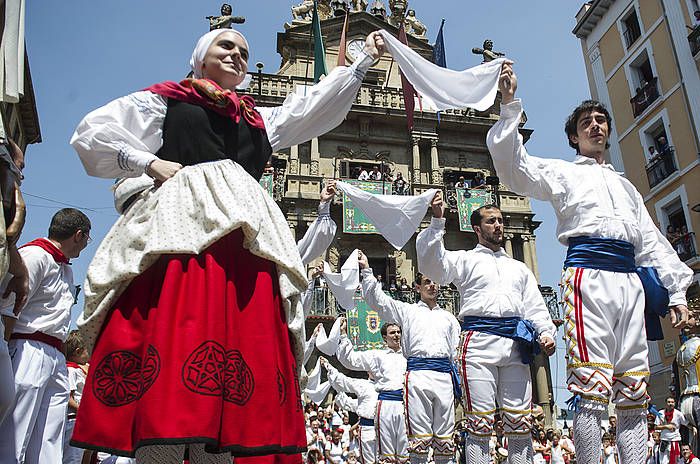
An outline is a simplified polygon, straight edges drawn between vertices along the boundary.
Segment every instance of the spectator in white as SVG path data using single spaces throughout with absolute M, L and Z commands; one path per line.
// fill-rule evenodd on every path
M 533 157 L 528 154 L 518 130 L 522 114 L 521 101 L 515 98 L 517 78 L 509 61 L 502 65 L 499 87 L 502 97 L 500 119 L 487 134 L 487 144 L 500 180 L 515 192 L 552 203 L 558 218 L 558 240 L 569 247 L 561 280 L 567 311 L 567 322 L 568 388 L 575 396 L 574 435 L 578 464 L 598 464 L 600 460 L 601 418 L 611 397 L 616 405 L 618 442 L 621 462 L 626 464 L 643 462 L 646 458 L 646 387 L 649 374 L 647 338 L 661 339 L 659 315 L 670 311 L 672 325 L 678 330 L 688 323 L 686 291 L 692 281 L 692 271 L 682 263 L 668 242 L 654 225 L 641 195 L 630 181 L 621 176 L 604 160 L 612 120 L 606 108 L 597 101 L 586 101 L 577 107 L 567 119 L 565 130 L 569 144 L 578 154 L 573 162 Z M 645 309 L 647 296 L 651 304 Z
M 369 174 L 369 179 L 371 180 L 378 181 L 382 180 L 382 174 L 379 170 L 379 166 L 375 165 L 374 165 L 371 172 Z
M 438 285 L 427 277 L 418 274 L 415 281 L 416 289 L 420 296 L 420 302 L 413 304 L 405 303 L 392 299 L 381 290 L 364 253 L 360 251 L 358 258 L 361 271 L 363 296 L 368 305 L 379 313 L 382 320 L 395 322 L 402 328 L 402 351 L 407 360 L 407 371 L 404 386 L 404 404 L 409 444 L 408 448 L 411 464 L 427 463 L 430 447 L 433 451 L 433 458 L 436 464 L 455 463 L 455 447 L 453 436 L 455 421 L 454 400 L 459 393 L 457 375 L 453 363 L 459 341 L 460 326 L 453 315 L 437 305 Z
M 693 14 L 694 14 L 694 26 L 696 27 L 700 26 L 700 10 L 696 10 Z
M 666 399 L 666 406 L 662 412 L 663 414 L 655 419 L 655 430 L 660 432 L 661 445 L 660 446 L 661 455 L 660 464 L 678 464 L 681 457 L 681 453 L 680 446 L 681 442 L 680 425 L 687 426 L 687 421 L 684 415 L 679 410 L 675 409 L 676 402 L 674 397 L 670 396 Z
M 326 442 L 325 451 L 324 455 L 328 464 L 341 464 L 345 459 L 347 451 L 341 442 L 343 430 L 342 429 L 336 429 L 332 431 L 330 440 Z
M 562 440 L 562 436 L 560 431 L 556 431 L 553 436 L 551 448 L 551 453 L 550 464 L 564 464 L 568 462 L 571 457 L 573 457 L 573 450 L 569 448 L 566 442 Z
M 331 423 L 331 427 L 334 429 L 341 427 L 343 424 L 343 412 L 337 404 L 333 404 L 332 408 Z
M 429 227 L 420 232 L 416 240 L 419 272 L 441 284 L 455 284 L 460 292 L 461 305 L 458 317 L 462 325 L 462 336 L 458 353 L 458 366 L 462 381 L 464 414 L 467 420 L 467 454 L 473 464 L 488 464 L 489 456 L 488 438 L 492 435 L 495 409 L 500 405 L 505 434 L 509 441 L 508 463 L 532 462 L 533 453 L 530 432 L 532 393 L 529 364 L 541 348 L 548 356 L 554 352 L 556 330 L 532 272 L 523 263 L 508 256 L 503 249 L 503 217 L 500 209 L 493 205 L 482 206 L 472 213 L 470 222 L 478 238 L 478 245 L 472 250 L 447 251 L 444 246 L 445 223 L 442 193 L 438 190 L 432 202 L 433 217 Z
M 90 453 L 80 448 L 70 446 L 70 441 L 74 427 L 85 382 L 87 376 L 89 355 L 78 332 L 73 330 L 68 336 L 65 343 L 65 352 L 67 361 L 68 377 L 68 381 L 70 392 L 68 403 L 68 411 L 65 429 L 63 464 L 79 464 L 82 462 L 84 453 Z
M 322 452 L 325 450 L 326 438 L 324 434 L 320 428 L 320 423 L 316 416 L 310 416 L 310 427 L 306 430 L 307 450 L 309 451 L 314 450 L 318 450 Z
M 683 464 L 700 464 L 700 459 L 695 456 L 692 451 L 690 445 L 683 443 L 681 451 L 683 460 Z
M 374 418 L 377 402 L 377 394 L 373 380 L 352 378 L 348 377 L 341 373 L 328 362 L 326 358 L 321 357 L 321 366 L 326 369 L 328 376 L 328 380 L 333 388 L 339 392 L 352 393 L 357 396 L 358 404 L 356 412 L 360 419 L 359 425 L 360 455 L 360 462 L 363 464 L 373 464 L 376 460 L 376 435 L 374 425 Z
M 603 436 L 602 451 L 603 457 L 602 464 L 618 464 L 616 448 L 613 444 L 612 439 L 610 435 L 606 433 Z
M 70 259 L 77 258 L 90 241 L 90 222 L 86 215 L 72 207 L 58 211 L 52 218 L 47 238 L 38 238 L 20 247 L 20 253 L 29 273 L 29 290 L 27 303 L 14 320 L 10 319 L 8 327 L 11 331 L 9 344 L 16 390 L 14 408 L 0 426 L 0 463 L 23 463 L 54 464 L 62 461 L 64 431 L 69 395 L 66 361 L 63 351 L 63 343 L 68 335 L 70 323 L 70 310 L 75 301 L 76 293 Z M 12 301 L 4 299 L 2 315 L 12 316 Z
M 470 187 L 469 183 L 465 178 L 464 176 L 460 176 L 458 181 L 456 185 L 455 186 L 456 189 L 467 189 Z
M 370 178 L 369 174 L 364 167 L 359 168 L 361 169 L 360 173 L 357 179 L 363 181 L 370 180 Z
M 647 446 L 648 446 L 648 455 L 646 463 L 649 464 L 661 464 L 661 459 L 660 442 L 661 444 L 660 436 L 660 432 L 656 431 L 650 432 L 650 434 Z
M 656 149 L 654 145 L 648 147 L 648 153 L 649 151 L 648 160 L 650 162 L 656 159 L 659 155 L 658 151 Z
M 396 463 L 404 463 L 408 461 L 407 442 L 405 419 L 403 403 L 403 383 L 406 371 L 406 360 L 401 350 L 401 329 L 398 324 L 391 322 L 384 323 L 381 327 L 380 332 L 387 348 L 363 351 L 356 351 L 347 335 L 347 325 L 345 321 L 341 326 L 341 338 L 336 357 L 347 369 L 360 370 L 369 372 L 375 380 L 375 387 L 378 392 L 378 400 L 375 417 L 375 426 L 377 437 L 377 462 L 381 464 Z

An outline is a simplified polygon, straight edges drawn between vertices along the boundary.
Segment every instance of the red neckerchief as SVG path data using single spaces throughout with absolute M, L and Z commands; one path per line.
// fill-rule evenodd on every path
M 23 248 L 29 246 L 36 246 L 41 248 L 51 255 L 56 262 L 60 264 L 60 263 L 69 264 L 69 260 L 61 250 L 49 240 L 44 238 L 39 238 L 29 242 L 19 248 Z
M 239 96 L 235 91 L 225 90 L 213 81 L 206 79 L 185 79 L 179 83 L 168 81 L 152 85 L 145 89 L 162 96 L 208 108 L 224 116 L 231 118 L 234 122 L 239 123 L 242 116 L 250 126 L 265 131 L 265 126 L 262 118 L 255 108 L 254 99 L 248 95 Z
M 688 463 L 692 462 L 696 457 L 691 451 L 691 453 L 689 457 L 685 462 Z
M 665 419 L 666 423 L 671 423 L 674 415 L 674 410 L 669 411 L 665 409 L 664 412 Z
M 76 369 L 80 369 L 86 376 L 87 374 L 87 366 L 85 365 L 81 365 L 77 363 L 70 361 L 66 361 L 66 363 L 67 367 L 71 367 Z

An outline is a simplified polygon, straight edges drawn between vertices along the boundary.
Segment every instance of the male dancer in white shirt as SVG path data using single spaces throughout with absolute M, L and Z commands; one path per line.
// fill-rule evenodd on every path
M 369 379 L 352 378 L 345 375 L 340 372 L 328 362 L 326 358 L 320 357 L 321 367 L 326 369 L 328 376 L 328 380 L 333 388 L 338 392 L 351 393 L 357 395 L 357 408 L 355 411 L 360 418 L 360 462 L 363 464 L 374 464 L 376 461 L 376 437 L 374 425 L 374 418 L 377 402 L 377 394 L 373 380 Z
M 412 464 L 423 464 L 428 462 L 429 447 L 433 449 L 433 457 L 436 464 L 455 463 L 455 447 L 453 437 L 455 417 L 455 390 L 459 393 L 456 369 L 453 364 L 459 340 L 460 327 L 455 317 L 437 305 L 438 285 L 427 277 L 417 274 L 415 285 L 421 299 L 415 305 L 394 300 L 384 293 L 373 274 L 366 256 L 360 251 L 358 258 L 362 279 L 363 296 L 367 304 L 378 313 L 383 320 L 395 322 L 401 326 L 403 355 L 407 358 L 407 370 L 404 383 L 404 404 L 407 427 L 409 457 Z
M 569 247 L 562 277 L 564 300 L 567 306 L 565 330 L 568 356 L 568 388 L 575 396 L 574 437 L 578 464 L 600 463 L 601 416 L 611 398 L 617 408 L 617 440 L 621 464 L 645 462 L 646 456 L 646 389 L 649 373 L 645 326 L 651 337 L 659 337 L 649 330 L 660 327 L 657 315 L 670 307 L 671 321 L 676 328 L 683 328 L 688 319 L 685 293 L 692 280 L 692 271 L 680 261 L 672 247 L 656 227 L 647 211 L 642 197 L 632 184 L 605 162 L 604 153 L 608 145 L 611 118 L 604 106 L 594 101 L 583 102 L 566 121 L 565 130 L 570 146 L 578 152 L 574 162 L 532 157 L 527 152 L 518 131 L 522 110 L 521 101 L 514 97 L 518 82 L 510 61 L 502 66 L 499 87 L 502 97 L 500 119 L 487 134 L 487 143 L 497 172 L 502 182 L 518 193 L 552 203 L 558 218 L 557 234 L 560 242 Z M 638 266 L 654 267 L 663 288 L 649 284 L 649 272 L 637 271 Z M 650 300 L 657 295 L 661 297 L 653 304 L 648 304 L 645 317 L 645 297 Z
M 406 360 L 401 350 L 401 328 L 398 324 L 391 322 L 385 322 L 380 329 L 381 334 L 386 344 L 386 348 L 363 351 L 355 351 L 350 340 L 347 335 L 347 325 L 345 321 L 341 326 L 341 338 L 336 356 L 341 363 L 348 369 L 359 370 L 369 372 L 375 380 L 375 387 L 378 392 L 378 399 L 375 417 L 375 427 L 377 439 L 377 461 L 381 464 L 398 463 L 405 464 L 408 460 L 407 439 L 403 400 L 403 386 L 406 370 Z
M 35 239 L 19 249 L 27 268 L 29 277 L 29 295 L 25 306 L 9 324 L 12 331 L 9 344 L 15 383 L 15 406 L 0 426 L 0 463 L 25 463 L 52 464 L 62 461 L 64 432 L 69 395 L 66 360 L 62 351 L 64 342 L 68 335 L 70 320 L 70 310 L 77 294 L 69 259 L 78 257 L 90 240 L 89 234 L 91 226 L 89 219 L 80 211 L 70 208 L 59 210 L 52 218 L 47 238 Z M 6 300 L 2 302 L 3 315 L 12 316 L 12 302 Z
M 486 464 L 490 463 L 489 446 L 497 404 L 501 412 L 505 434 L 508 439 L 508 463 L 533 463 L 532 439 L 530 434 L 532 393 L 529 363 L 541 347 L 550 356 L 555 350 L 554 336 L 556 331 L 533 274 L 523 263 L 508 256 L 501 247 L 503 240 L 503 218 L 500 209 L 493 205 L 486 205 L 474 211 L 471 216 L 471 224 L 478 237 L 478 245 L 472 250 L 446 251 L 443 241 L 445 223 L 442 193 L 438 191 L 432 203 L 433 218 L 430 225 L 417 236 L 416 245 L 419 271 L 443 285 L 454 283 L 461 294 L 461 306 L 458 318 L 462 324 L 462 334 L 458 356 L 458 361 L 463 390 L 463 401 L 468 433 L 466 453 L 468 462 L 475 464 Z

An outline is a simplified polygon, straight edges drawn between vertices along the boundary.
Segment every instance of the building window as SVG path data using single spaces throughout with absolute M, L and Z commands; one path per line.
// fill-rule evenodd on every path
M 656 122 L 652 123 L 648 128 L 644 130 L 644 139 L 646 142 L 646 147 L 645 156 L 647 161 L 646 168 L 647 175 L 650 188 L 654 187 L 662 182 L 672 174 L 678 170 L 675 159 L 675 150 L 669 143 L 663 119 L 659 118 Z
M 695 234 L 689 231 L 687 221 L 687 215 L 680 198 L 678 198 L 662 208 L 663 213 L 666 217 L 665 223 L 666 225 L 666 238 L 667 238 L 682 261 L 687 261 L 697 256 L 697 249 L 695 241 Z
M 631 8 L 629 12 L 624 16 L 621 22 L 623 30 L 623 35 L 626 46 L 628 50 L 641 35 L 641 29 L 640 25 L 635 8 Z
M 635 87 L 634 95 L 630 100 L 634 117 L 638 116 L 646 110 L 652 103 L 658 99 L 660 95 L 659 91 L 658 80 L 655 76 L 647 50 L 645 49 L 629 64 L 629 76 Z

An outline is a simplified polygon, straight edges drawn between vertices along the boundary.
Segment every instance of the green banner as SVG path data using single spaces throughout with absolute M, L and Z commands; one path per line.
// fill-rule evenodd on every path
M 359 209 L 354 207 L 350 198 L 343 194 L 343 232 L 353 234 L 362 234 L 377 233 L 375 227 L 366 215 Z M 376 194 L 392 194 L 392 186 L 391 182 L 374 181 L 362 181 L 354 179 L 349 179 L 344 181 L 364 191 Z
M 457 204 L 458 210 L 460 231 L 464 231 L 473 232 L 470 222 L 470 218 L 473 211 L 491 202 L 491 193 L 484 190 L 476 189 L 469 190 L 457 188 Z
M 378 313 L 369 307 L 364 300 L 360 297 L 358 292 L 355 299 L 355 307 L 346 313 L 347 323 L 348 335 L 356 351 L 364 351 L 372 349 L 383 349 L 385 345 L 380 332 L 382 322 Z
M 272 174 L 264 174 L 261 178 L 259 182 L 262 188 L 266 191 L 267 191 L 270 196 L 274 198 L 273 190 L 274 188 L 274 175 Z

